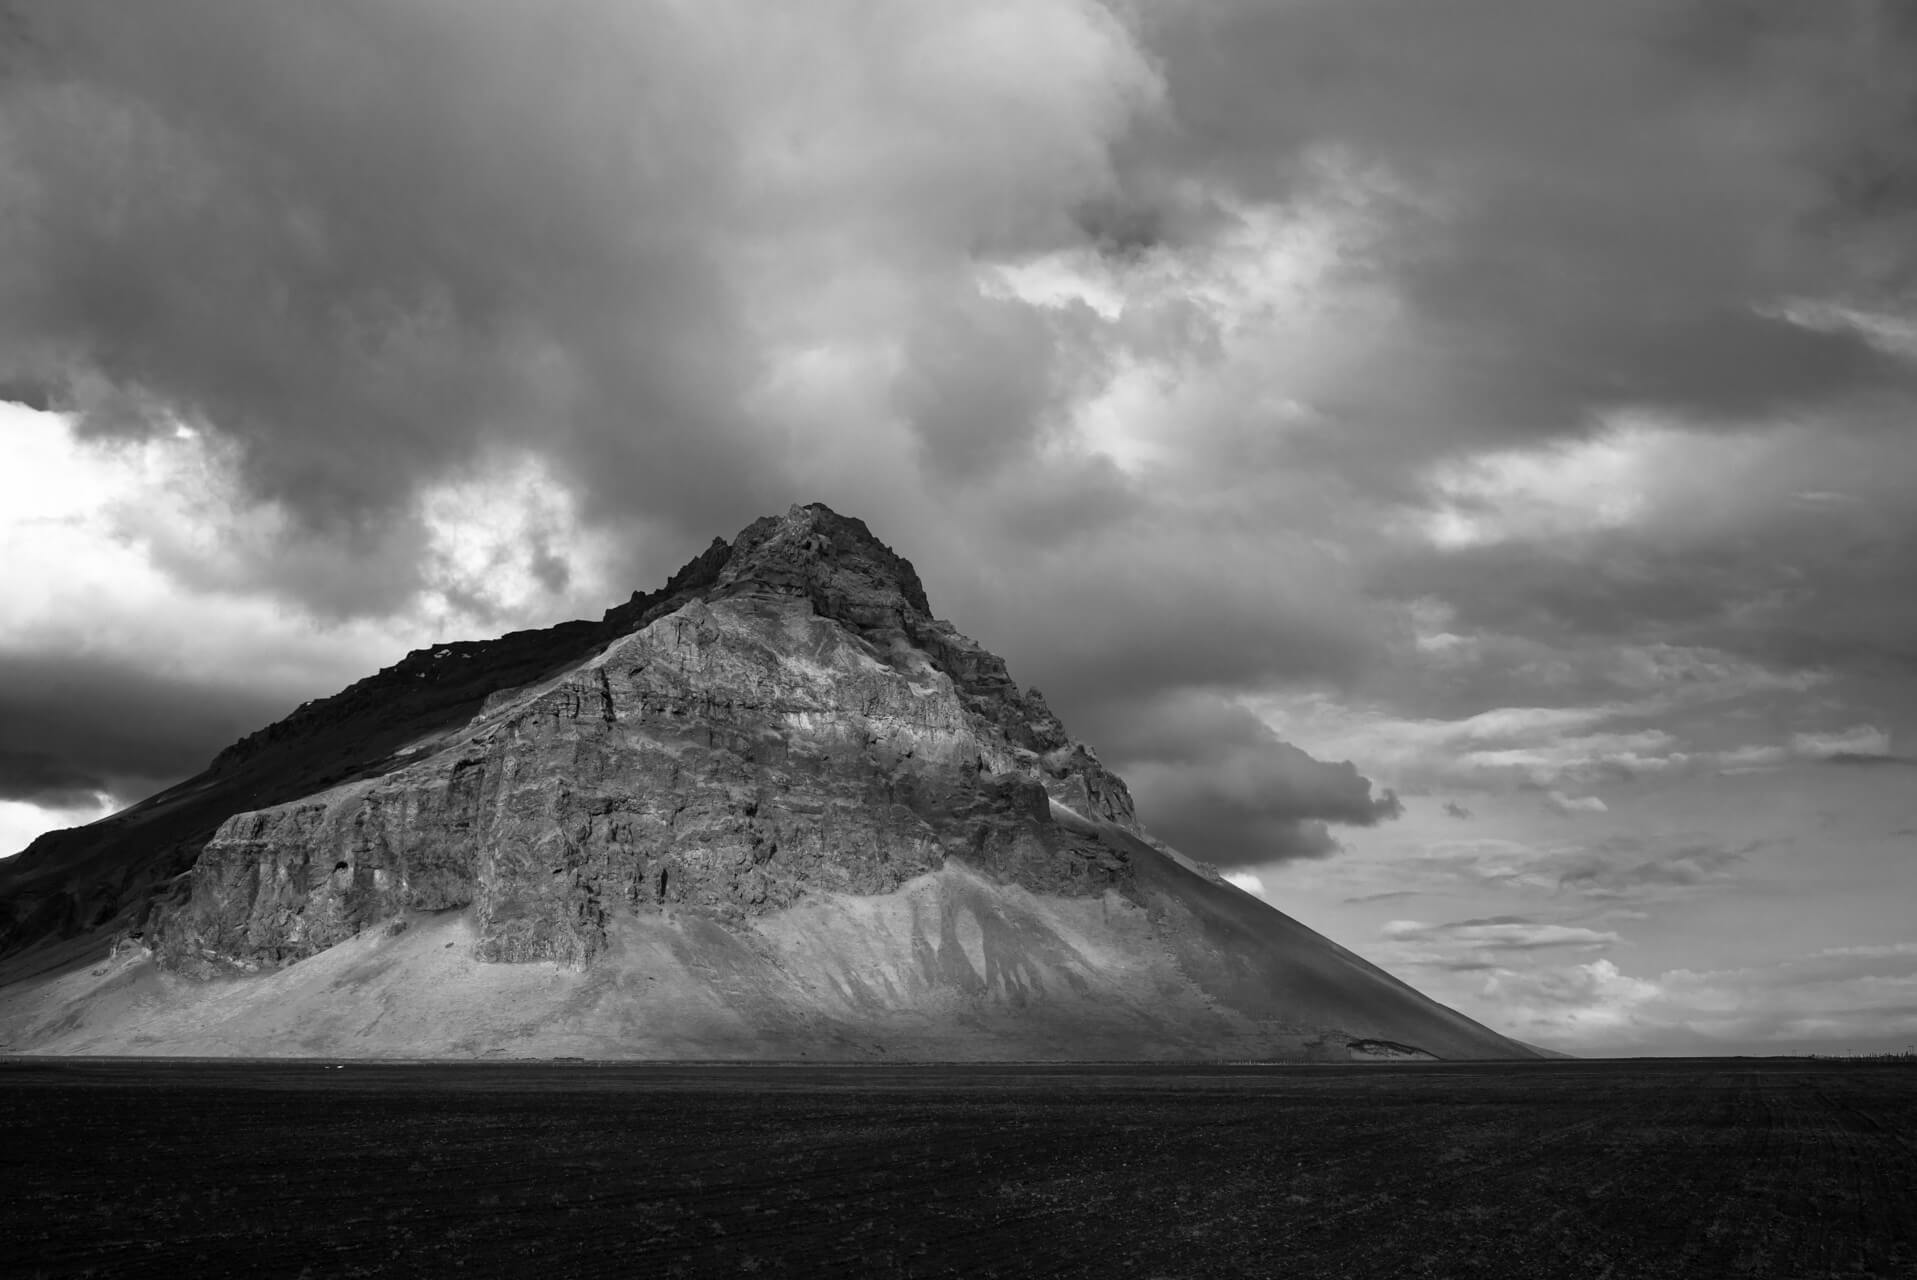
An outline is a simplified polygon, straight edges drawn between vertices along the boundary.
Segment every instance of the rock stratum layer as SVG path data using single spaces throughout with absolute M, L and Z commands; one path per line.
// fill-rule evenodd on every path
M 1503 1057 L 1529 1051 L 1437 1004 L 1149 839 L 1123 786 L 998 659 L 932 615 L 915 571 L 857 522 L 815 505 L 753 523 L 732 543 L 717 542 L 667 583 L 590 623 L 423 652 L 228 749 L 204 775 L 106 822 L 40 842 L 16 860 L 4 928 L 14 983 L 0 992 L 0 1047 L 15 1051 L 468 1055 L 509 1052 L 682 1057 Z

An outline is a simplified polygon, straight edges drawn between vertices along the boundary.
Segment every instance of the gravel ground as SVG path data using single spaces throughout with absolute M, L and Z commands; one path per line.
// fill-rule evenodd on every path
M 9 1275 L 987 1275 L 1441 1277 L 1906 1277 L 1917 1275 L 1917 1067 L 1895 1063 L 1714 1060 L 1312 1067 L 1022 1066 L 810 1067 L 541 1062 L 407 1064 L 0 1059 L 0 1231 Z

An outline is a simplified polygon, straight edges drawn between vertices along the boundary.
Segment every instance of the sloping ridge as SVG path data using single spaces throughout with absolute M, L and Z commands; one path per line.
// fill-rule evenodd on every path
M 915 571 L 856 522 L 815 504 L 759 521 L 601 621 L 424 652 L 229 749 L 205 775 L 107 822 L 41 842 L 1 874 L 15 954 L 1 971 L 0 1051 L 53 1053 L 770 1058 L 1390 1060 L 1535 1056 L 1151 842 L 1133 818 L 1128 792 L 995 657 L 931 615 Z
M 1143 897 L 1170 918 L 1166 933 L 1182 971 L 1213 998 L 1251 1018 L 1332 1027 L 1358 1041 L 1377 1039 L 1407 1044 L 1440 1058 L 1531 1057 L 1533 1052 L 1441 1004 L 1248 893 L 1192 872 L 1125 832 L 1108 830 L 1100 833 L 1132 854 Z
M 420 650 L 331 697 L 315 700 L 221 752 L 201 774 L 87 826 L 45 833 L 14 857 L 0 860 L 0 985 L 100 954 L 123 932 L 144 932 L 155 906 L 167 900 L 167 889 L 191 870 L 214 831 L 235 812 L 281 804 L 333 785 L 384 774 L 407 763 L 402 751 L 462 726 L 500 691 L 533 684 L 582 661 L 614 638 L 681 604 L 710 585 L 730 554 L 726 542 L 718 540 L 657 590 L 610 610 L 600 622 L 574 621 L 477 642 L 458 642 Z

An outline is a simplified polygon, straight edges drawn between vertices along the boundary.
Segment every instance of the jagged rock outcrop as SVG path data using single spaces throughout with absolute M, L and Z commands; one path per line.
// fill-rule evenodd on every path
M 221 825 L 192 870 L 188 901 L 164 914 L 153 934 L 167 962 L 272 967 L 305 957 L 403 912 L 476 906 L 482 959 L 587 964 L 604 944 L 611 911 L 677 905 L 732 919 L 788 907 L 812 892 L 883 894 L 955 857 L 1004 881 L 1047 893 L 1092 894 L 1127 883 L 1125 857 L 1052 821 L 1053 799 L 1093 819 L 1130 827 L 1134 820 L 1126 788 L 1066 732 L 1038 695 L 1020 691 L 1000 660 L 931 615 L 916 572 L 857 522 L 815 505 L 751 524 L 721 557 L 718 543 L 686 569 L 672 598 L 617 620 L 636 628 L 587 661 L 534 688 L 496 694 L 470 724 L 414 763 L 280 806 L 237 814 Z

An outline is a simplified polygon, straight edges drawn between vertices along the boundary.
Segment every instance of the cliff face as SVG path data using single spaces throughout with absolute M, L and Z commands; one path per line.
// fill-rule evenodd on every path
M 613 640 L 708 589 L 731 554 L 727 543 L 719 539 L 657 591 L 636 595 L 597 622 L 581 621 L 421 650 L 329 697 L 310 702 L 221 752 L 203 773 L 118 813 L 83 827 L 46 833 L 15 857 L 0 860 L 0 958 L 12 957 L 8 971 L 56 964 L 101 931 L 145 931 L 155 914 L 174 902 L 183 877 L 224 819 L 239 811 L 277 805 L 344 783 L 383 775 L 409 762 L 402 750 L 459 730 L 497 694 L 536 684 L 584 660 Z
M 411 911 L 475 906 L 481 959 L 587 965 L 603 947 L 613 911 L 676 906 L 732 921 L 785 908 L 813 893 L 884 894 L 956 857 L 998 879 L 1037 891 L 1084 896 L 1129 883 L 1125 856 L 1051 820 L 1051 801 L 1127 829 L 1134 823 L 1128 793 L 1034 696 L 1021 693 L 996 658 L 930 615 L 915 572 L 856 522 L 810 506 L 748 527 L 706 589 L 616 641 L 587 661 L 537 686 L 496 696 L 464 729 L 398 769 L 278 806 L 229 817 L 200 854 L 185 903 L 162 914 L 152 939 L 168 964 L 276 968 Z

